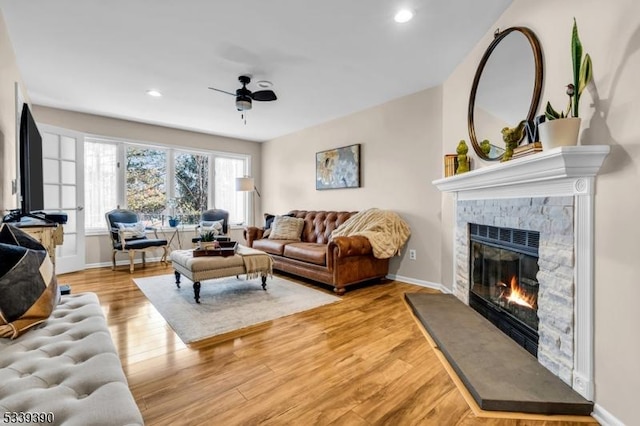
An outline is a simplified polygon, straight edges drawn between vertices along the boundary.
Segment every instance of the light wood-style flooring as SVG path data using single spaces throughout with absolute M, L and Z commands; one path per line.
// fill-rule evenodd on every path
M 340 302 L 276 320 L 254 330 L 248 335 L 231 337 L 223 341 L 204 341 L 186 347 L 131 280 L 136 277 L 170 274 L 172 269 L 161 264 L 149 264 L 146 268 L 136 265 L 136 271 L 131 276 L 125 266 L 114 272 L 108 267 L 58 276 L 59 284 L 71 284 L 73 293 L 90 291 L 98 294 L 131 389 L 147 425 L 300 425 L 321 424 L 346 425 L 582 425 L 586 423 L 566 421 L 478 417 L 467 404 L 403 301 L 404 292 L 432 292 L 425 288 L 393 281 L 348 291 Z M 324 291 L 331 289 L 313 286 Z

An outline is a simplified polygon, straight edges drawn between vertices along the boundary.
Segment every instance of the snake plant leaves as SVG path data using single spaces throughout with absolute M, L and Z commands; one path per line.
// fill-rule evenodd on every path
M 548 120 L 552 120 L 562 118 L 564 118 L 564 112 L 559 113 L 551 106 L 550 102 L 547 102 L 545 111 L 545 115 L 547 119 Z
M 578 88 L 578 95 L 582 94 L 583 91 L 592 79 L 592 64 L 591 59 L 589 54 L 586 54 L 583 61 L 582 65 L 580 69 L 580 74 Z

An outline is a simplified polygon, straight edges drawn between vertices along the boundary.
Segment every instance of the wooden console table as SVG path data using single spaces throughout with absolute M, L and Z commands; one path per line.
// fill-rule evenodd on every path
M 56 246 L 63 244 L 63 226 L 55 223 L 47 224 L 49 223 L 22 223 L 18 222 L 12 224 L 28 234 L 38 241 L 44 246 L 48 253 L 54 266 L 55 266 L 56 250 Z

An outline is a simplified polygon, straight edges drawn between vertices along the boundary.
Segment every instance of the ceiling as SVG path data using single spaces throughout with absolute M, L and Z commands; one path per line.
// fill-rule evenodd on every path
M 368 108 L 442 83 L 509 5 L 512 0 L 327 0 L 323 1 L 253 0 L 226 1 L 214 0 L 28 0 L 0 0 L 0 7 L 8 28 L 20 71 L 31 101 L 35 104 L 256 141 L 265 141 Z M 241 73 L 252 76 L 251 90 L 258 90 L 255 81 L 270 80 L 279 99 L 274 102 L 255 102 L 244 123 L 234 105 L 234 97 L 206 89 L 209 85 L 232 92 L 240 87 L 237 78 Z M 402 6 L 415 10 L 415 19 L 403 24 L 394 23 L 393 16 Z M 150 89 L 159 90 L 164 96 L 155 99 L 145 93 Z

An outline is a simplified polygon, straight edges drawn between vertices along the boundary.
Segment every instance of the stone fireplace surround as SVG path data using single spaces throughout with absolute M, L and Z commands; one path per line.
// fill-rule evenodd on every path
M 593 357 L 594 353 L 593 330 L 593 210 L 595 190 L 595 177 L 609 151 L 609 146 L 575 146 L 560 148 L 478 169 L 467 173 L 433 181 L 440 191 L 453 193 L 455 222 L 453 253 L 454 275 L 453 294 L 468 305 L 469 291 L 469 223 L 540 231 L 538 315 L 540 319 L 538 361 L 589 401 L 594 399 Z

